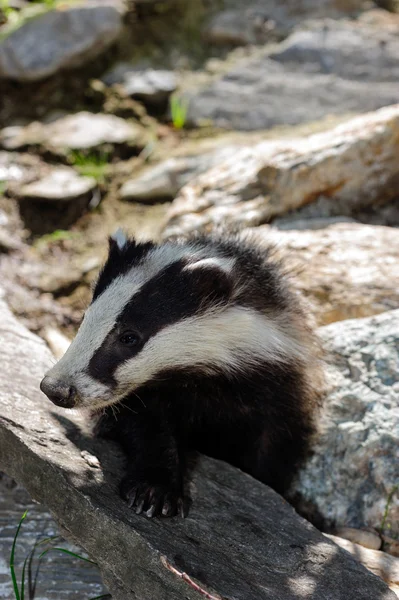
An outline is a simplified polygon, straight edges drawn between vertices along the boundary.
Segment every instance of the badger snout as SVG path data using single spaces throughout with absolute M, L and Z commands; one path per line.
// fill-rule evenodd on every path
M 56 405 L 65 408 L 72 408 L 76 405 L 78 396 L 76 388 L 68 384 L 46 375 L 40 383 L 40 390 Z

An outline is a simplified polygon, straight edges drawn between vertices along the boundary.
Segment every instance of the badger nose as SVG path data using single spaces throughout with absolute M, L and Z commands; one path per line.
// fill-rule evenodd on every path
M 77 397 L 76 389 L 72 386 L 68 385 L 63 382 L 47 376 L 45 376 L 39 385 L 41 390 L 55 405 L 67 408 L 71 408 L 75 406 Z

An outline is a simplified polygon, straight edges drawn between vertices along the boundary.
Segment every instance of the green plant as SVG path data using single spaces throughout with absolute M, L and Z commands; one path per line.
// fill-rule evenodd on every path
M 33 547 L 25 558 L 22 570 L 20 586 L 18 582 L 15 569 L 15 553 L 18 539 L 23 521 L 27 518 L 28 511 L 25 511 L 21 518 L 17 527 L 12 546 L 10 555 L 9 564 L 15 600 L 27 600 L 25 597 L 25 588 L 26 574 L 27 566 L 29 571 L 33 560 L 34 553 L 37 547 L 46 543 L 50 543 L 59 538 L 59 536 L 54 536 L 46 538 L 35 543 Z M 88 558 L 82 556 L 67 549 L 59 547 L 50 547 L 43 551 L 38 558 L 38 565 L 35 576 L 37 578 L 41 561 L 46 554 L 51 551 L 59 551 L 73 557 L 90 563 L 95 565 L 98 564 Z M 35 582 L 29 588 L 29 600 L 34 600 Z M 110 598 L 109 594 L 103 594 L 90 599 L 91 600 L 98 600 Z
M 395 494 L 399 489 L 399 483 L 392 488 L 392 489 L 388 496 L 384 512 L 380 526 L 379 531 L 380 529 L 380 533 L 383 533 L 385 526 L 388 529 L 392 526 L 388 523 L 386 523 L 391 503 Z
M 78 236 L 79 233 L 66 230 L 56 230 L 48 234 L 43 235 L 34 241 L 34 246 L 39 248 L 47 245 L 53 243 L 61 241 L 68 240 L 72 239 Z
M 68 159 L 69 163 L 76 168 L 79 173 L 84 176 L 92 177 L 99 183 L 104 183 L 106 172 L 109 160 L 109 153 L 105 152 L 101 152 L 97 154 L 91 153 L 87 154 L 77 151 L 73 151 L 69 154 Z
M 173 95 L 170 99 L 170 109 L 172 121 L 174 127 L 179 130 L 184 128 L 186 122 L 188 109 L 188 102 L 187 98 L 177 96 Z
M 15 23 L 19 20 L 19 11 L 10 6 L 9 0 L 0 0 L 0 10 L 3 14 L 5 17 L 7 24 L 11 25 Z

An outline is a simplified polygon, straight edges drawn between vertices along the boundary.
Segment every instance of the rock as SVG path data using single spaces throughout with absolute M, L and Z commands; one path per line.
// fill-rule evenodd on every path
M 224 5 L 224 10 L 218 12 L 209 20 L 204 29 L 205 36 L 211 43 L 219 45 L 232 45 L 263 44 L 270 40 L 270 36 L 274 34 L 279 37 L 287 35 L 294 27 L 307 18 L 334 17 L 334 18 L 351 15 L 355 15 L 360 11 L 368 7 L 368 3 L 361 0 L 355 0 L 351 2 L 336 2 L 329 0 L 316 1 L 312 0 L 286 0 L 282 2 L 275 0 L 225 0 Z
M 178 79 L 176 75 L 173 71 L 149 69 L 139 70 L 128 63 L 121 63 L 103 77 L 103 81 L 108 85 L 112 85 L 116 83 L 121 84 L 125 92 L 130 96 L 153 108 L 166 109 L 170 95 L 176 90 L 178 83 Z
M 310 31 L 298 31 L 274 50 L 270 46 L 241 59 L 232 69 L 227 62 L 223 74 L 186 92 L 189 103 L 188 121 L 195 124 L 211 122 L 215 127 L 246 130 L 266 129 L 278 125 L 293 125 L 317 120 L 328 116 L 371 111 L 397 102 L 399 88 L 398 84 L 399 56 L 398 27 L 394 30 L 385 30 L 362 21 L 345 23 L 326 21 L 324 26 L 318 21 Z M 370 85 L 373 81 L 379 85 Z M 243 36 L 246 28 L 242 28 Z
M 322 520 L 323 528 L 348 527 L 360 528 L 371 527 L 394 536 L 399 533 L 399 496 L 396 488 L 399 478 L 399 310 L 384 313 L 372 318 L 350 320 L 329 325 L 319 330 L 334 364 L 329 370 L 329 386 L 328 397 L 322 410 L 320 434 L 313 447 L 313 453 L 299 473 L 297 483 L 292 487 L 301 499 L 298 509 Z
M 184 185 L 194 178 L 197 175 L 203 172 L 229 157 L 233 156 L 238 149 L 233 146 L 226 146 L 219 149 L 206 152 L 202 154 L 178 157 L 169 159 L 149 168 L 136 178 L 130 179 L 123 184 L 120 193 L 122 199 L 143 202 L 152 202 L 168 200 L 172 200 Z
M 21 249 L 22 245 L 19 239 L 14 236 L 10 234 L 5 230 L 3 230 L 0 225 L 0 253 L 6 253 L 14 251 Z
M 47 327 L 43 333 L 43 336 L 56 359 L 58 360 L 64 355 L 70 344 L 70 340 L 54 327 Z
M 38 157 L 27 154 L 18 154 L 14 152 L 10 152 L 0 151 L 0 181 L 6 191 L 9 185 L 20 184 L 33 180 L 41 170 L 41 162 Z
M 383 579 L 396 594 L 399 598 L 399 560 L 392 557 L 382 552 L 365 548 L 360 545 L 333 535 L 325 535 L 330 539 L 350 553 L 369 570 Z
M 382 535 L 383 545 L 383 550 L 388 553 L 399 558 L 399 540 L 391 537 L 387 535 Z
M 303 138 L 265 141 L 237 151 L 234 156 L 201 175 L 183 188 L 171 207 L 164 232 L 166 236 L 180 234 L 200 229 L 209 229 L 218 225 L 258 225 L 323 198 L 329 207 L 322 216 L 340 215 L 356 217 L 356 212 L 366 208 L 380 206 L 397 197 L 399 176 L 397 166 L 399 158 L 399 104 L 352 119 L 328 131 Z
M 270 52 L 269 57 L 293 69 L 306 65 L 308 71 L 323 73 L 333 73 L 344 79 L 374 82 L 393 82 L 399 78 L 399 40 L 397 36 L 399 32 L 399 21 L 395 33 L 388 30 L 388 34 L 382 29 L 365 25 L 361 22 L 326 21 L 323 28 L 318 24 L 308 30 L 294 32 L 289 38 L 279 45 L 278 50 Z
M 80 67 L 99 55 L 115 41 L 121 33 L 122 29 L 121 13 L 115 2 L 91 2 L 72 4 L 65 3 L 36 17 L 25 22 L 0 42 L 0 77 L 13 79 L 23 82 L 39 80 L 52 75 L 62 69 Z
M 68 167 L 53 167 L 46 176 L 36 181 L 19 188 L 19 196 L 22 198 L 36 199 L 46 201 L 69 202 L 89 193 L 96 187 L 96 181 L 94 178 L 81 176 L 73 169 Z
M 98 148 L 105 145 L 117 146 L 126 145 L 133 147 L 142 147 L 143 141 L 143 129 L 138 125 L 124 120 L 113 115 L 103 114 L 95 114 L 83 111 L 74 114 L 59 116 L 48 122 L 33 122 L 26 126 L 13 126 L 7 127 L 0 132 L 0 144 L 8 150 L 14 150 L 32 146 L 38 146 L 58 154 L 64 154 L 71 150 L 85 151 Z
M 97 184 L 94 178 L 81 176 L 69 167 L 47 167 L 47 173 L 37 180 L 23 186 L 14 188 L 14 193 L 18 198 L 21 216 L 26 227 L 34 234 L 43 234 L 59 229 L 65 229 L 75 222 L 87 208 L 92 198 Z
M 354 223 L 337 223 L 322 229 L 281 231 L 268 226 L 251 229 L 251 234 L 261 241 L 274 243 L 279 247 L 287 265 L 297 272 L 295 283 L 310 303 L 318 324 L 323 325 L 347 319 L 364 317 L 399 308 L 399 233 L 395 228 L 365 225 Z
M 263 44 L 273 39 L 273 35 L 276 31 L 277 24 L 273 17 L 271 17 L 267 6 L 263 3 L 238 10 L 226 10 L 219 13 L 213 17 L 207 25 L 204 31 L 205 38 L 214 44 L 219 45 L 237 46 L 251 44 Z M 280 33 L 283 26 L 279 22 L 278 32 Z
M 349 555 L 298 516 L 292 508 L 270 489 L 229 465 L 200 456 L 192 476 L 193 503 L 187 518 L 149 520 L 130 512 L 116 492 L 123 462 L 121 455 L 112 443 L 87 437 L 82 414 L 64 411 L 50 404 L 38 390 L 39 379 L 53 360 L 44 342 L 23 328 L 2 303 L 1 307 L 0 330 L 0 467 L 26 486 L 33 497 L 47 506 L 67 536 L 80 543 L 98 564 L 115 600 L 131 600 L 139 598 L 182 599 L 195 600 L 201 597 L 234 599 L 289 600 L 311 596 L 313 600 L 324 600 L 328 597 L 349 600 L 394 600 L 395 596 L 381 579 L 370 573 Z M 92 468 L 82 454 L 82 450 L 98 458 L 101 468 Z M 126 556 L 134 556 L 134 561 L 126 560 Z
M 335 530 L 334 535 L 344 539 L 366 548 L 373 550 L 381 550 L 382 541 L 379 535 L 374 531 L 357 529 L 353 528 L 345 527 L 340 527 Z

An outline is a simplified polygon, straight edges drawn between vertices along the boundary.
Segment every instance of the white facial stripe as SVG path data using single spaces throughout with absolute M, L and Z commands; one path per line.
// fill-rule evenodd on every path
M 272 320 L 250 309 L 241 307 L 232 307 L 226 311 L 188 318 L 165 328 L 151 339 L 137 356 L 119 366 L 114 375 L 120 388 L 125 393 L 136 388 L 150 380 L 161 370 L 194 366 L 200 367 L 209 372 L 214 372 L 215 367 L 225 372 L 233 372 L 256 365 L 266 360 L 277 362 L 283 362 L 293 358 L 304 360 L 307 351 Z
M 190 270 L 192 271 L 198 268 L 217 268 L 223 271 L 227 274 L 231 272 L 236 262 L 234 258 L 218 257 L 214 257 L 208 258 L 201 259 L 193 263 L 188 264 L 183 270 Z
M 62 358 L 47 374 L 52 377 L 71 381 L 78 376 L 82 387 L 94 390 L 96 386 L 103 393 L 107 388 L 88 375 L 82 373 L 88 366 L 91 359 L 114 326 L 119 315 L 130 300 L 139 292 L 143 285 L 165 268 L 188 254 L 188 246 L 176 246 L 169 243 L 151 250 L 140 265 L 134 267 L 125 274 L 117 277 L 111 283 L 100 295 L 87 310 L 83 321 L 75 338 Z M 195 248 L 190 251 L 190 256 L 202 257 L 204 250 Z

